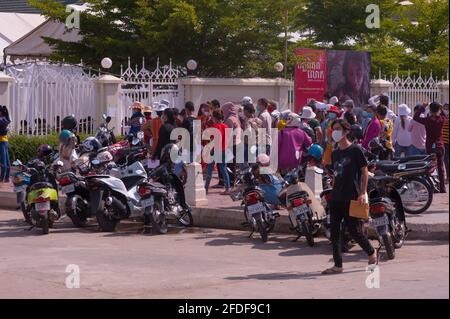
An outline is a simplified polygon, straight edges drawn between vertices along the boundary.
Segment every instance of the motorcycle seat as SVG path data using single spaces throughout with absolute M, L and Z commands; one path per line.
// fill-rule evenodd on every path
M 43 182 L 39 182 L 41 183 L 37 183 L 33 184 L 30 188 L 30 191 L 46 188 L 54 188 L 54 187 L 51 183 Z
M 406 163 L 398 164 L 399 163 L 393 164 L 389 164 L 377 163 L 376 165 L 376 169 L 377 171 L 381 171 L 387 173 L 392 173 L 411 170 L 415 170 L 422 169 L 426 168 L 426 163 L 418 162 L 408 162 L 410 163 Z
M 433 159 L 433 155 L 411 155 L 413 156 L 409 156 L 400 158 L 394 158 L 393 160 L 400 163 L 404 163 L 412 161 L 428 161 Z

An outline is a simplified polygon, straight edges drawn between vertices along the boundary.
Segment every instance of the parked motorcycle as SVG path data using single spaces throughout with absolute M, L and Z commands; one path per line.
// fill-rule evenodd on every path
M 19 160 L 12 163 L 13 171 L 16 167 L 19 171 L 12 173 L 13 190 L 16 194 L 16 200 L 19 207 L 17 208 L 21 210 L 26 222 L 31 225 L 32 225 L 31 219 L 27 211 L 26 196 L 26 190 L 30 183 L 30 174 L 20 165 L 22 164 Z
M 264 192 L 258 185 L 253 172 L 256 167 L 249 167 L 249 168 L 242 170 L 236 181 L 234 186 L 230 193 L 230 195 L 233 201 L 241 201 L 241 206 L 244 205 L 244 210 L 245 222 L 241 225 L 250 229 L 251 231 L 250 238 L 256 230 L 259 232 L 264 243 L 267 242 L 269 233 L 274 229 L 277 219 L 281 216 L 272 210 L 264 198 Z
M 103 147 L 108 147 L 106 146 L 112 145 L 116 143 L 116 138 L 114 134 L 114 128 L 110 129 L 108 128 L 109 124 L 111 121 L 111 117 L 104 114 L 103 115 L 104 122 L 98 127 L 97 132 L 95 137 L 99 140 Z
M 379 243 L 385 248 L 389 260 L 395 259 L 395 250 L 402 247 L 406 238 L 408 232 L 401 198 L 395 186 L 397 179 L 391 176 L 385 175 L 377 175 L 369 178 L 369 204 L 370 208 L 369 213 L 369 225 L 373 227 L 376 231 Z
M 63 166 L 63 163 L 59 161 L 51 165 L 52 171 L 42 161 L 36 160 L 28 167 L 24 165 L 18 160 L 16 160 L 14 165 L 19 167 L 24 171 L 30 174 L 30 183 L 27 192 L 27 201 L 28 205 L 26 211 L 28 215 L 26 219 L 30 220 L 34 227 L 41 227 L 43 234 L 48 234 L 54 223 L 61 216 L 59 208 L 58 197 L 58 188 L 55 177 L 56 171 Z
M 144 225 L 146 228 L 151 227 L 156 233 L 161 234 L 168 233 L 168 220 L 176 220 L 182 225 L 186 227 L 193 226 L 193 218 L 191 209 L 185 200 L 184 191 L 182 182 L 172 171 L 169 163 L 164 163 L 150 172 L 148 179 L 140 183 L 137 188 L 139 195 L 141 199 L 140 203 L 144 211 Z
M 291 229 L 297 232 L 298 236 L 295 241 L 299 239 L 300 237 L 305 236 L 306 239 L 309 246 L 314 246 L 314 236 L 320 231 L 323 216 L 319 216 L 318 212 L 313 212 L 312 201 L 309 194 L 299 181 L 299 173 L 301 169 L 300 167 L 290 171 L 284 178 L 286 182 L 285 189 L 279 194 L 280 201 L 287 209 L 289 213 L 289 218 L 292 226 Z

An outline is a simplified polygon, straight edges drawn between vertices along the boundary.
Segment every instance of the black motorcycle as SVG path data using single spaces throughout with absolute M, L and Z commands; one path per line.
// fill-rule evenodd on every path
M 186 203 L 184 189 L 182 182 L 172 171 L 169 163 L 164 163 L 155 169 L 150 171 L 148 179 L 142 182 L 138 186 L 138 193 L 141 198 L 140 204 L 144 209 L 144 226 L 147 228 L 151 226 L 158 234 L 166 234 L 168 230 L 167 220 L 174 219 L 187 228 L 193 226 L 192 208 Z
M 244 205 L 244 216 L 246 221 L 242 223 L 242 227 L 250 228 L 251 232 L 249 239 L 255 231 L 259 232 L 264 243 L 267 242 L 269 233 L 274 229 L 277 220 L 280 216 L 279 214 L 274 212 L 264 198 L 264 191 L 259 187 L 256 179 L 252 171 L 257 168 L 256 165 L 243 170 L 240 174 L 230 194 L 233 201 L 241 201 L 241 206 Z
M 378 240 L 385 249 L 389 260 L 395 259 L 395 250 L 402 247 L 408 233 L 402 200 L 395 186 L 397 179 L 387 175 L 380 175 L 369 178 L 369 184 L 368 189 L 370 213 L 369 223 L 376 231 Z

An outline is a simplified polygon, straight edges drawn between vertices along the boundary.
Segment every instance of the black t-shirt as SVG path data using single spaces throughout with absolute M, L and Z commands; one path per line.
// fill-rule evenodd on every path
M 360 190 L 361 169 L 369 164 L 367 162 L 362 150 L 358 145 L 353 144 L 344 150 L 337 149 L 332 152 L 332 164 L 335 176 L 332 194 L 332 201 L 348 202 L 352 200 L 356 200 L 358 198 Z
M 194 146 L 194 127 L 193 123 L 196 118 L 192 117 L 187 117 L 183 122 L 181 126 L 182 127 L 186 129 L 189 133 L 190 137 L 189 136 L 190 142 L 190 152 L 193 152 Z

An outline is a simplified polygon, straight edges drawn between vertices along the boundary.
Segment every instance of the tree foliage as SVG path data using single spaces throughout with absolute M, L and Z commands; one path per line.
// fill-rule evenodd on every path
M 137 62 L 144 56 L 153 65 L 159 57 L 162 63 L 168 63 L 171 58 L 174 64 L 183 65 L 190 59 L 198 61 L 199 68 L 197 74 L 203 76 L 280 76 L 273 69 L 275 62 L 284 62 L 284 33 L 286 25 L 285 12 L 289 11 L 288 32 L 297 33 L 302 38 L 298 41 L 289 43 L 289 57 L 288 70 L 291 75 L 294 67 L 294 50 L 298 47 L 368 50 L 372 53 L 372 71 L 387 73 L 399 71 L 426 72 L 433 69 L 434 73 L 446 74 L 448 67 L 448 0 L 413 0 L 411 6 L 400 6 L 398 0 L 107 0 L 89 0 L 93 8 L 81 14 L 80 34 L 84 37 L 80 43 L 65 43 L 55 39 L 46 39 L 55 49 L 52 58 L 77 63 L 82 59 L 89 66 L 98 67 L 102 58 L 109 55 L 115 63 L 113 71 L 117 72 L 120 64 L 125 64 L 128 57 Z M 29 0 L 32 5 L 41 9 L 45 15 L 63 23 L 68 15 L 62 5 L 52 0 Z M 376 4 L 380 7 L 381 28 L 368 28 L 365 21 L 370 13 L 365 11 L 368 4 Z

